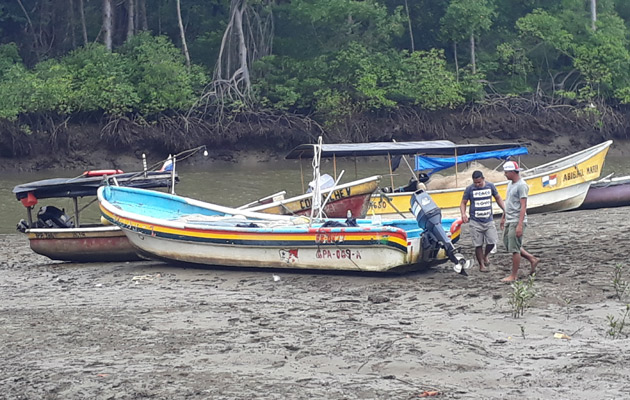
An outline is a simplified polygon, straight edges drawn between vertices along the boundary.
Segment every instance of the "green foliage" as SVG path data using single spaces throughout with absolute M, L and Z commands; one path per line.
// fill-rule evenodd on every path
M 520 92 L 531 90 L 528 84 L 528 74 L 532 73 L 533 67 L 532 62 L 528 57 L 523 47 L 518 41 L 508 43 L 500 43 L 496 49 L 498 68 L 501 71 L 502 75 L 507 77 L 510 82 L 510 91 L 519 93 Z
M 622 263 L 618 263 L 614 266 L 612 284 L 615 291 L 616 297 L 621 301 L 630 290 L 630 284 L 623 278 L 624 272 L 624 267 Z
M 151 115 L 166 110 L 172 109 L 176 110 L 189 108 L 195 102 L 195 89 L 201 87 L 206 81 L 200 69 L 194 68 L 188 73 L 182 54 L 166 37 L 160 36 L 155 37 L 146 32 L 135 36 L 120 49 L 120 53 L 131 66 L 128 76 L 130 82 L 136 90 L 139 101 L 137 105 L 138 111 L 144 115 Z
M 540 43 L 544 43 L 562 52 L 568 52 L 570 49 L 574 40 L 572 35 L 562 27 L 560 20 L 554 16 L 543 10 L 537 9 L 517 21 L 516 25 L 519 31 L 519 35 L 526 40 L 529 39 Z
M 512 315 L 514 318 L 518 318 L 524 314 L 525 309 L 529 307 L 531 300 L 535 295 L 534 283 L 535 275 L 530 275 L 527 281 L 516 281 L 511 284 L 513 290 L 508 301 L 512 309 Z
M 11 66 L 22 63 L 22 60 L 19 54 L 17 46 L 15 43 L 10 43 L 8 44 L 0 45 L 0 80 L 6 71 L 8 71 Z
M 108 115 L 121 116 L 137 108 L 141 100 L 136 89 L 130 80 L 132 65 L 119 54 L 108 52 L 104 46 L 99 44 L 94 44 L 74 51 L 62 59 L 62 63 L 66 66 L 72 77 L 72 87 L 73 91 L 70 97 L 70 106 L 73 111 L 101 111 Z
M 623 264 L 618 263 L 614 266 L 612 284 L 616 296 L 619 301 L 623 300 L 630 290 L 630 285 L 623 277 L 625 270 Z M 623 330 L 627 319 L 630 315 L 630 304 L 626 304 L 625 312 L 623 312 L 620 316 L 616 318 L 612 315 L 607 315 L 607 317 L 609 328 L 607 332 L 608 336 L 614 339 L 619 337 L 624 334 Z M 625 336 L 628 336 L 626 332 Z
M 75 112 L 99 112 L 113 116 L 123 116 L 130 113 L 138 113 L 146 117 L 163 111 L 186 109 L 192 105 L 207 79 L 199 67 L 194 67 L 188 71 L 178 50 L 165 37 L 153 37 L 148 34 L 138 35 L 118 52 L 109 52 L 101 44 L 92 44 L 74 51 L 58 61 L 52 59 L 40 63 L 30 71 L 20 64 L 14 64 L 6 69 L 0 79 L 0 118 L 15 120 L 20 114 L 39 113 L 54 113 L 65 115 Z M 0 63 L 16 62 L 17 57 L 5 48 L 0 50 Z
M 494 92 L 518 96 L 535 90 L 588 105 L 611 101 L 630 105 L 630 1 L 598 0 L 596 30 L 591 27 L 589 1 L 581 0 L 320 0 L 248 1 L 243 21 L 252 21 L 264 15 L 273 15 L 273 38 L 258 38 L 261 32 L 246 30 L 245 44 L 270 42 L 272 55 L 258 61 L 251 68 L 253 92 L 260 107 L 317 115 L 321 120 L 339 121 L 354 113 L 389 110 L 408 105 L 433 110 L 456 107 L 467 101 L 483 101 L 489 84 Z M 110 116 L 147 117 L 189 108 L 201 94 L 209 77 L 198 67 L 187 68 L 181 54 L 178 21 L 171 2 L 149 0 L 146 11 L 148 30 L 127 39 L 124 18 L 116 20 L 113 53 L 96 44 L 80 47 L 84 42 L 78 15 L 70 13 L 64 2 L 25 2 L 28 19 L 19 3 L 6 1 L 0 13 L 0 118 L 15 119 L 28 114 L 68 115 L 78 112 L 102 113 Z M 230 23 L 230 2 L 218 0 L 190 0 L 181 4 L 188 46 L 193 60 L 211 68 L 216 62 L 226 26 Z M 102 19 L 100 2 L 83 2 L 89 43 L 98 43 Z M 471 58 L 470 37 L 475 38 L 476 75 L 459 61 Z M 601 123 L 597 110 L 581 107 L 583 114 L 592 115 Z M 117 11 L 125 8 L 124 2 L 118 2 Z M 233 110 L 247 106 L 235 103 Z
M 68 97 L 70 93 L 70 77 L 67 70 L 55 61 L 51 61 L 41 63 L 32 71 L 28 71 L 20 64 L 15 64 L 6 71 L 0 83 L 0 117 L 13 121 L 17 120 L 18 116 L 23 113 L 55 113 L 64 114 L 70 111 L 68 104 Z
M 296 0 L 289 2 L 283 2 L 274 10 L 276 18 L 276 35 L 274 41 L 274 49 L 276 54 L 282 56 L 290 56 L 296 59 L 308 59 L 336 52 L 352 43 L 359 43 L 367 48 L 383 51 L 387 49 L 393 38 L 402 35 L 405 30 L 404 20 L 400 8 L 395 8 L 390 14 L 380 1 L 372 0 L 359 1 L 353 0 Z
M 15 121 L 19 115 L 27 109 L 29 96 L 32 86 L 31 82 L 34 78 L 33 74 L 29 72 L 21 64 L 17 64 L 10 67 L 3 74 L 0 84 L 0 117 L 11 121 Z
M 607 332 L 608 336 L 613 339 L 620 338 L 623 334 L 626 338 L 628 336 L 627 333 L 624 333 L 623 330 L 625 326 L 626 320 L 630 315 L 630 304 L 627 304 L 624 312 L 617 318 L 613 315 L 607 315 L 607 317 L 609 328 Z
M 616 96 L 622 101 L 627 100 L 625 88 L 630 86 L 630 54 L 628 50 L 628 31 L 621 19 L 612 12 L 600 14 L 595 32 L 590 28 L 588 22 L 588 15 L 584 10 L 583 4 L 574 0 L 566 0 L 566 7 L 561 9 L 554 15 L 542 10 L 536 10 L 517 21 L 517 27 L 523 40 L 536 46 L 541 44 L 567 58 L 571 61 L 571 67 L 579 71 L 583 82 L 575 87 L 574 94 L 570 96 L 582 101 L 592 101 L 596 98 Z M 562 57 L 545 55 L 548 68 L 550 59 L 562 63 Z M 558 93 L 565 96 L 570 94 L 563 89 Z M 550 68 L 558 68 L 552 64 Z
M 262 100 L 263 104 L 270 104 L 285 110 L 307 110 L 315 113 L 324 119 L 331 118 L 336 121 L 355 112 L 383 110 L 390 109 L 401 104 L 417 105 L 427 109 L 451 108 L 463 103 L 464 99 L 461 89 L 452 72 L 448 71 L 443 52 L 438 50 L 414 52 L 371 52 L 364 46 L 358 43 L 352 43 L 347 48 L 327 57 L 322 57 L 309 61 L 297 61 L 289 58 L 267 57 L 256 64 L 255 73 L 259 78 L 255 84 L 256 92 Z
M 461 84 L 457 83 L 454 74 L 448 71 L 443 51 L 435 49 L 427 52 L 418 51 L 411 54 L 403 53 L 400 62 L 400 67 L 395 72 L 396 79 L 393 85 L 393 92 L 398 96 L 409 99 L 412 104 L 421 106 L 426 109 L 454 108 L 464 102 Z
M 446 10 L 445 15 L 441 18 L 442 29 L 442 33 L 444 37 L 456 42 L 468 38 L 472 35 L 481 33 L 489 30 L 496 15 L 494 4 L 491 0 L 452 0 Z
M 71 85 L 72 81 L 71 75 L 65 66 L 60 64 L 55 60 L 48 60 L 38 64 L 34 70 L 34 76 L 31 96 L 28 108 L 29 112 L 40 113 L 52 112 L 60 114 L 69 114 L 72 110 L 69 100 L 72 95 Z
M 479 71 L 474 74 L 467 68 L 460 71 L 460 78 L 459 82 L 461 89 L 461 94 L 467 102 L 481 101 L 485 96 L 485 74 Z

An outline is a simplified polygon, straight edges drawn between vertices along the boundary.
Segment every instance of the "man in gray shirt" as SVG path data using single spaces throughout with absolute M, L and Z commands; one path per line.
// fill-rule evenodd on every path
M 531 265 L 530 274 L 535 273 L 536 267 L 539 263 L 539 259 L 535 257 L 524 249 L 522 245 L 524 233 L 527 223 L 527 216 L 526 211 L 529 188 L 525 181 L 521 179 L 520 172 L 521 171 L 517 163 L 513 161 L 506 161 L 503 166 L 505 175 L 509 181 L 507 191 L 505 202 L 505 212 L 501 220 L 500 226 L 504 231 L 503 236 L 503 240 L 508 252 L 512 253 L 512 267 L 511 274 L 502 280 L 505 282 L 512 282 L 517 280 L 521 257 L 527 258 Z

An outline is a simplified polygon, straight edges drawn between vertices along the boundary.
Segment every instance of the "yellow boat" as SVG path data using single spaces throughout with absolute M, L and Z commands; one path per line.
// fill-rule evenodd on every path
M 523 170 L 520 174 L 530 188 L 528 200 L 528 214 L 536 213 L 576 209 L 583 203 L 592 181 L 600 177 L 606 155 L 612 143 L 611 140 L 537 167 Z M 388 143 L 384 142 L 379 143 L 323 145 L 321 157 L 333 157 L 335 166 L 337 157 L 379 156 L 386 155 L 390 163 L 390 174 L 392 170 L 391 162 L 392 157 L 409 155 L 440 156 L 454 156 L 456 169 L 458 158 L 465 160 L 467 155 L 479 155 L 483 153 L 523 147 L 517 143 L 510 143 L 491 145 L 459 145 L 444 141 Z M 387 193 L 381 190 L 372 196 L 368 216 L 379 216 L 387 218 L 413 217 L 409 209 L 412 192 Z M 444 216 L 451 217 L 459 216 L 460 212 L 459 207 L 465 187 L 459 187 L 451 189 L 427 190 L 435 202 L 440 207 Z M 294 149 L 286 158 L 300 158 L 308 153 L 310 145 L 301 145 Z M 494 182 L 501 196 L 505 198 L 508 180 L 500 182 Z M 495 213 L 500 213 L 500 209 L 495 205 Z M 477 158 L 489 158 L 481 156 Z

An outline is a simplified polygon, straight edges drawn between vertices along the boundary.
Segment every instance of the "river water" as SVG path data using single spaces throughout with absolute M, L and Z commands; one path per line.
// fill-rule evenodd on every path
M 311 162 L 288 160 L 280 161 L 231 163 L 211 162 L 196 162 L 194 166 L 188 165 L 184 162 L 178 165 L 178 173 L 181 181 L 176 187 L 176 194 L 228 206 L 238 206 L 279 191 L 285 190 L 288 196 L 303 194 L 303 185 L 307 185 L 312 178 Z M 0 234 L 15 233 L 18 221 L 26 216 L 25 209 L 12 193 L 13 187 L 19 184 L 45 179 L 63 177 L 73 177 L 83 174 L 83 170 L 49 170 L 36 172 L 3 173 L 0 183 Z M 394 186 L 403 186 L 408 182 L 411 173 L 404 162 L 394 174 L 390 177 L 387 161 L 383 159 L 362 160 L 337 160 L 337 171 L 345 171 L 340 183 L 378 174 L 383 175 L 382 186 L 390 186 L 393 180 Z M 627 158 L 608 156 L 601 176 L 614 172 L 618 176 L 630 174 L 630 162 Z M 35 207 L 35 212 L 43 205 L 52 205 L 72 211 L 73 207 L 71 200 L 59 199 L 42 199 Z M 100 215 L 95 201 L 81 215 L 82 223 L 99 221 Z M 552 160 L 527 156 L 525 165 L 530 168 Z M 332 160 L 322 160 L 322 173 L 334 175 Z M 81 207 L 88 204 L 92 199 L 84 198 L 79 203 Z M 491 161 L 487 166 L 494 168 Z M 110 168 L 104 165 L 99 168 Z

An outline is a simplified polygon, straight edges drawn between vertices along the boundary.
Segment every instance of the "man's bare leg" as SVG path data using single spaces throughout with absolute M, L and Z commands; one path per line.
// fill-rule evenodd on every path
M 501 280 L 504 282 L 513 282 L 517 280 L 518 276 L 518 272 L 520 264 L 521 258 L 521 254 L 519 253 L 513 253 L 512 256 L 512 270 L 510 276 L 507 277 Z
M 475 248 L 475 253 L 477 261 L 478 261 L 479 267 L 480 272 L 488 272 L 488 270 L 486 266 L 485 261 L 486 258 L 484 254 L 483 246 L 481 246 Z
M 522 257 L 526 258 L 530 263 L 530 275 L 535 273 L 536 272 L 536 268 L 540 260 L 527 251 L 523 248 L 522 247 L 520 253 Z
M 487 267 L 490 263 L 489 259 L 489 255 L 492 251 L 495 246 L 494 244 L 487 244 L 485 248 L 484 258 L 484 262 Z

